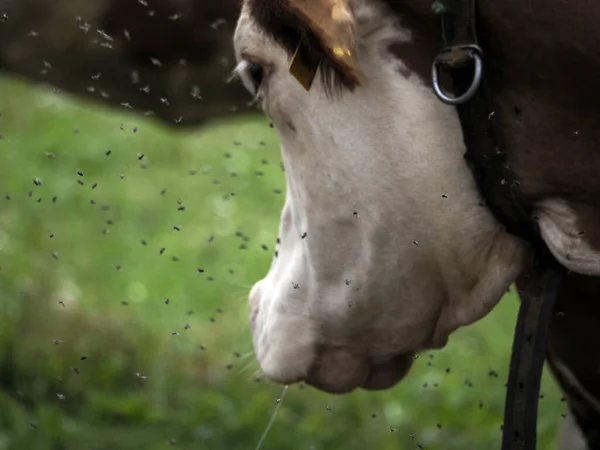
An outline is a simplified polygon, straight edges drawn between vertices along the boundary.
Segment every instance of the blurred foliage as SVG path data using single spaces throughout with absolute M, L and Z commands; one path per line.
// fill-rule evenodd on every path
M 0 449 L 41 450 L 163 449 L 171 446 L 182 449 L 419 449 L 499 449 L 506 378 L 518 301 L 514 292 L 506 296 L 492 314 L 475 325 L 456 332 L 445 350 L 421 354 L 406 380 L 384 393 L 359 391 L 343 396 L 328 395 L 300 384 L 284 388 L 259 379 L 246 320 L 246 295 L 253 282 L 267 273 L 286 187 L 276 137 L 265 118 L 254 116 L 213 124 L 193 132 L 175 133 L 139 116 L 90 106 L 47 89 L 2 78 L 0 88 L 0 384 Z M 539 420 L 540 450 L 553 448 L 557 427 L 566 408 L 552 378 L 544 374 Z

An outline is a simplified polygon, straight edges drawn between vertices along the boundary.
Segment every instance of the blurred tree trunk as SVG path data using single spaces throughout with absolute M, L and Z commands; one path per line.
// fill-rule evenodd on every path
M 168 124 L 197 125 L 208 119 L 225 116 L 246 109 L 250 98 L 239 83 L 228 84 L 226 80 L 234 64 L 232 37 L 240 7 L 239 0 L 0 0 L 0 69 L 35 81 L 49 83 L 63 90 L 118 107 L 125 108 L 156 117 Z

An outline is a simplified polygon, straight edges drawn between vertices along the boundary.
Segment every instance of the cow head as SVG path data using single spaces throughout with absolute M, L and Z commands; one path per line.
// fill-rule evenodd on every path
M 498 302 L 520 270 L 525 253 L 520 242 L 505 232 L 483 205 L 464 157 L 465 149 L 455 109 L 440 102 L 420 74 L 411 72 L 396 49 L 408 49 L 419 35 L 379 0 L 314 1 L 315 8 L 305 16 L 295 1 L 273 2 L 246 0 L 234 38 L 241 80 L 257 99 L 279 135 L 287 180 L 286 200 L 281 217 L 278 248 L 268 274 L 252 288 L 249 298 L 250 319 L 256 354 L 265 375 L 276 382 L 289 383 L 302 380 L 328 392 L 346 393 L 356 388 L 383 389 L 394 385 L 408 370 L 416 351 L 444 346 L 451 331 L 484 317 Z M 309 92 L 287 71 L 295 36 L 302 36 L 305 44 L 324 58 Z M 337 5 L 340 29 L 319 28 L 319 5 Z M 337 60 L 323 50 L 336 35 L 344 37 L 350 59 Z M 294 30 L 267 21 L 291 16 L 302 29 Z

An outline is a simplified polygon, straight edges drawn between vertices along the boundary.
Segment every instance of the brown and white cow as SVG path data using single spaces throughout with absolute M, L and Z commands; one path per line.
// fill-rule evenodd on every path
M 386 387 L 396 382 L 408 368 L 410 352 L 429 346 L 440 346 L 453 328 L 476 320 L 492 308 L 504 289 L 518 274 L 517 285 L 524 283 L 532 267 L 518 241 L 506 233 L 479 204 L 474 185 L 461 157 L 464 150 L 455 111 L 432 97 L 429 65 L 441 46 L 440 20 L 431 11 L 431 0 L 355 0 L 344 3 L 361 73 L 357 80 L 322 57 L 322 79 L 306 94 L 287 73 L 287 64 L 302 32 L 309 45 L 319 54 L 319 33 L 305 21 L 295 23 L 299 28 L 284 26 L 287 0 L 246 0 L 235 40 L 245 83 L 258 96 L 281 136 L 288 177 L 288 197 L 282 217 L 279 255 L 266 278 L 255 286 L 251 297 L 257 353 L 266 373 L 281 382 L 310 377 L 315 385 L 334 391 L 347 391 L 362 380 L 367 387 Z M 546 241 L 571 272 L 562 283 L 552 328 L 549 361 L 592 448 L 600 448 L 599 361 L 597 356 L 600 283 L 597 252 L 600 247 L 599 112 L 600 90 L 594 85 L 600 71 L 599 7 L 590 0 L 571 2 L 533 0 L 529 2 L 479 0 L 478 32 L 485 54 L 486 74 L 512 165 L 528 200 L 538 206 Z M 238 0 L 207 2 L 200 0 L 75 0 L 0 0 L 1 18 L 0 68 L 114 105 L 124 103 L 138 111 L 153 110 L 156 117 L 170 124 L 183 115 L 183 124 L 198 124 L 209 118 L 229 113 L 231 104 L 244 105 L 238 89 L 213 89 L 226 77 L 231 27 L 239 13 Z M 201 86 L 201 102 L 192 87 Z M 324 0 L 311 0 L 308 4 L 319 6 Z
M 342 394 L 356 388 L 379 389 L 391 387 L 408 372 L 414 352 L 444 346 L 450 333 L 487 315 L 511 283 L 523 284 L 533 268 L 526 244 L 508 232 L 481 203 L 480 193 L 463 158 L 465 147 L 456 110 L 438 101 L 430 86 L 431 63 L 442 45 L 439 18 L 432 11 L 430 0 L 278 0 L 245 0 L 234 39 L 240 78 L 260 104 L 279 134 L 287 177 L 287 197 L 281 217 L 278 254 L 265 278 L 254 286 L 249 297 L 251 326 L 257 358 L 266 377 L 283 384 L 303 380 L 321 389 Z M 600 448 L 600 360 L 598 356 L 600 307 L 600 89 L 597 83 L 600 73 L 600 5 L 591 1 L 533 0 L 529 2 L 478 0 L 478 34 L 485 57 L 487 83 L 511 167 L 519 181 L 521 194 L 533 207 L 543 239 L 557 260 L 570 270 L 561 287 L 550 339 L 549 359 L 591 448 Z M 305 53 L 321 58 L 320 74 L 308 93 L 288 71 L 289 60 L 300 41 Z M 353 58 L 352 66 L 340 64 L 331 36 L 345 36 L 345 55 Z

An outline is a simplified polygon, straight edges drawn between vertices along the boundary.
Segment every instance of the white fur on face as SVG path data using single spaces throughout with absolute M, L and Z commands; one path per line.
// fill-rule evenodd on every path
M 471 174 L 463 159 L 465 149 L 455 108 L 442 104 L 415 74 L 405 78 L 398 71 L 399 62 L 385 52 L 392 40 L 410 40 L 410 35 L 377 0 L 357 0 L 355 7 L 359 68 L 364 77 L 356 90 L 328 97 L 318 78 L 307 93 L 288 72 L 288 55 L 257 28 L 244 8 L 234 37 L 238 60 L 249 60 L 264 67 L 266 75 L 257 97 L 279 134 L 287 177 L 287 196 L 281 219 L 279 253 L 265 278 L 256 284 L 250 294 L 250 316 L 256 354 L 265 376 L 283 384 L 303 380 L 329 392 L 349 392 L 358 386 L 374 389 L 391 387 L 408 371 L 415 351 L 444 346 L 451 331 L 482 318 L 496 304 L 520 270 L 524 252 L 520 243 L 506 233 L 482 205 Z M 242 79 L 247 86 L 251 84 L 242 72 Z

